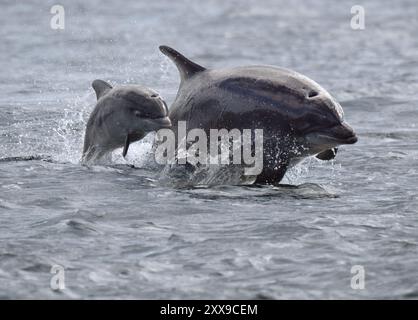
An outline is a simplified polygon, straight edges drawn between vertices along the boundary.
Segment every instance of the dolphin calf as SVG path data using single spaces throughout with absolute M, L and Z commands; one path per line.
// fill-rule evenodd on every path
M 123 147 L 123 156 L 126 156 L 130 144 L 143 138 L 147 133 L 171 126 L 171 122 L 167 116 L 167 106 L 158 93 L 150 89 L 137 85 L 132 85 L 122 86 L 114 88 L 106 82 L 101 80 L 96 80 L 91 84 L 97 95 L 97 103 L 87 123 L 83 151 L 82 162 L 87 163 L 98 160 L 116 148 Z
M 352 128 L 345 122 L 342 107 L 329 93 L 318 84 L 304 75 L 288 69 L 271 66 L 250 66 L 216 69 L 208 69 L 193 62 L 175 50 L 167 46 L 160 46 L 160 50 L 175 63 L 180 74 L 180 84 L 176 98 L 168 112 L 175 132 L 180 120 L 187 122 L 187 131 L 196 128 L 203 129 L 209 134 L 209 129 L 263 129 L 263 169 L 256 179 L 256 183 L 274 184 L 280 182 L 287 169 L 306 157 L 315 155 L 324 160 L 331 159 L 336 155 L 336 146 L 356 143 L 357 138 Z

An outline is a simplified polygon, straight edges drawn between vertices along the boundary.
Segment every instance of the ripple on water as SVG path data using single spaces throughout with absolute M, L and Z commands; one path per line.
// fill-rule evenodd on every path
M 293 185 L 279 185 L 273 186 L 259 185 L 237 186 L 200 186 L 182 191 L 193 197 L 209 200 L 228 199 L 241 199 L 250 201 L 259 198 L 285 198 L 308 199 L 333 198 L 338 198 L 339 196 L 338 191 L 330 187 L 326 187 L 318 184 L 310 183 L 305 183 L 297 186 Z
M 83 220 L 77 219 L 69 219 L 71 220 L 66 220 L 63 225 L 66 226 L 66 231 L 79 235 L 84 235 L 99 234 L 101 233 L 94 224 Z

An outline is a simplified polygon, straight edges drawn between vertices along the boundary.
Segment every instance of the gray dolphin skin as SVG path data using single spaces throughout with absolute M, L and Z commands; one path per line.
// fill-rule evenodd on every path
M 179 89 L 175 100 L 169 110 L 169 116 L 173 125 L 173 130 L 176 131 L 178 121 L 186 121 L 188 130 L 195 128 L 204 129 L 209 135 L 209 129 L 263 129 L 263 169 L 254 182 L 262 184 L 276 184 L 282 179 L 288 168 L 308 156 L 317 155 L 319 159 L 328 160 L 336 155 L 336 146 L 357 143 L 357 137 L 352 128 L 344 121 L 342 107 L 326 90 L 309 78 L 292 70 L 271 66 L 247 66 L 209 70 L 191 61 L 175 50 L 167 46 L 160 46 L 161 52 L 170 58 L 178 68 L 181 79 Z
M 120 147 L 124 147 L 122 156 L 126 156 L 130 144 L 145 137 L 147 133 L 171 126 L 171 122 L 167 116 L 168 111 L 166 105 L 157 92 L 142 86 L 134 85 L 121 86 L 114 88 L 109 84 L 101 80 L 96 80 L 91 84 L 97 95 L 97 103 L 88 121 L 85 135 L 82 162 L 87 163 L 94 162 L 115 149 Z

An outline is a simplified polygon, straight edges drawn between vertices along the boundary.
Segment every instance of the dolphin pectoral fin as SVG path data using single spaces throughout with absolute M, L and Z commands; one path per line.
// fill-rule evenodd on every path
M 112 89 L 112 86 L 103 80 L 97 79 L 93 81 L 92 86 L 95 91 L 97 99 L 97 100 L 104 95 L 110 90 Z
M 333 148 L 324 151 L 316 155 L 316 159 L 317 158 L 321 160 L 330 160 L 334 159 L 337 153 L 338 149 L 339 148 Z
M 126 156 L 129 148 L 130 142 L 130 136 L 128 133 L 125 140 L 125 142 L 122 154 L 125 159 Z
M 168 57 L 174 62 L 178 69 L 181 77 L 182 82 L 187 79 L 198 73 L 206 70 L 207 69 L 191 61 L 175 50 L 167 46 L 162 45 L 159 48 L 162 53 Z

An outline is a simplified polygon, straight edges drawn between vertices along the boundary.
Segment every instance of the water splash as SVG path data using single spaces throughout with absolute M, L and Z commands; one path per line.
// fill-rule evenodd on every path
M 91 92 L 77 98 L 73 103 L 68 103 L 64 111 L 64 116 L 59 120 L 57 128 L 52 129 L 56 136 L 53 136 L 52 141 L 57 145 L 57 153 L 53 155 L 54 160 L 61 162 L 69 162 L 75 164 L 80 162 L 82 150 L 85 128 L 90 111 L 94 108 L 94 94 Z

